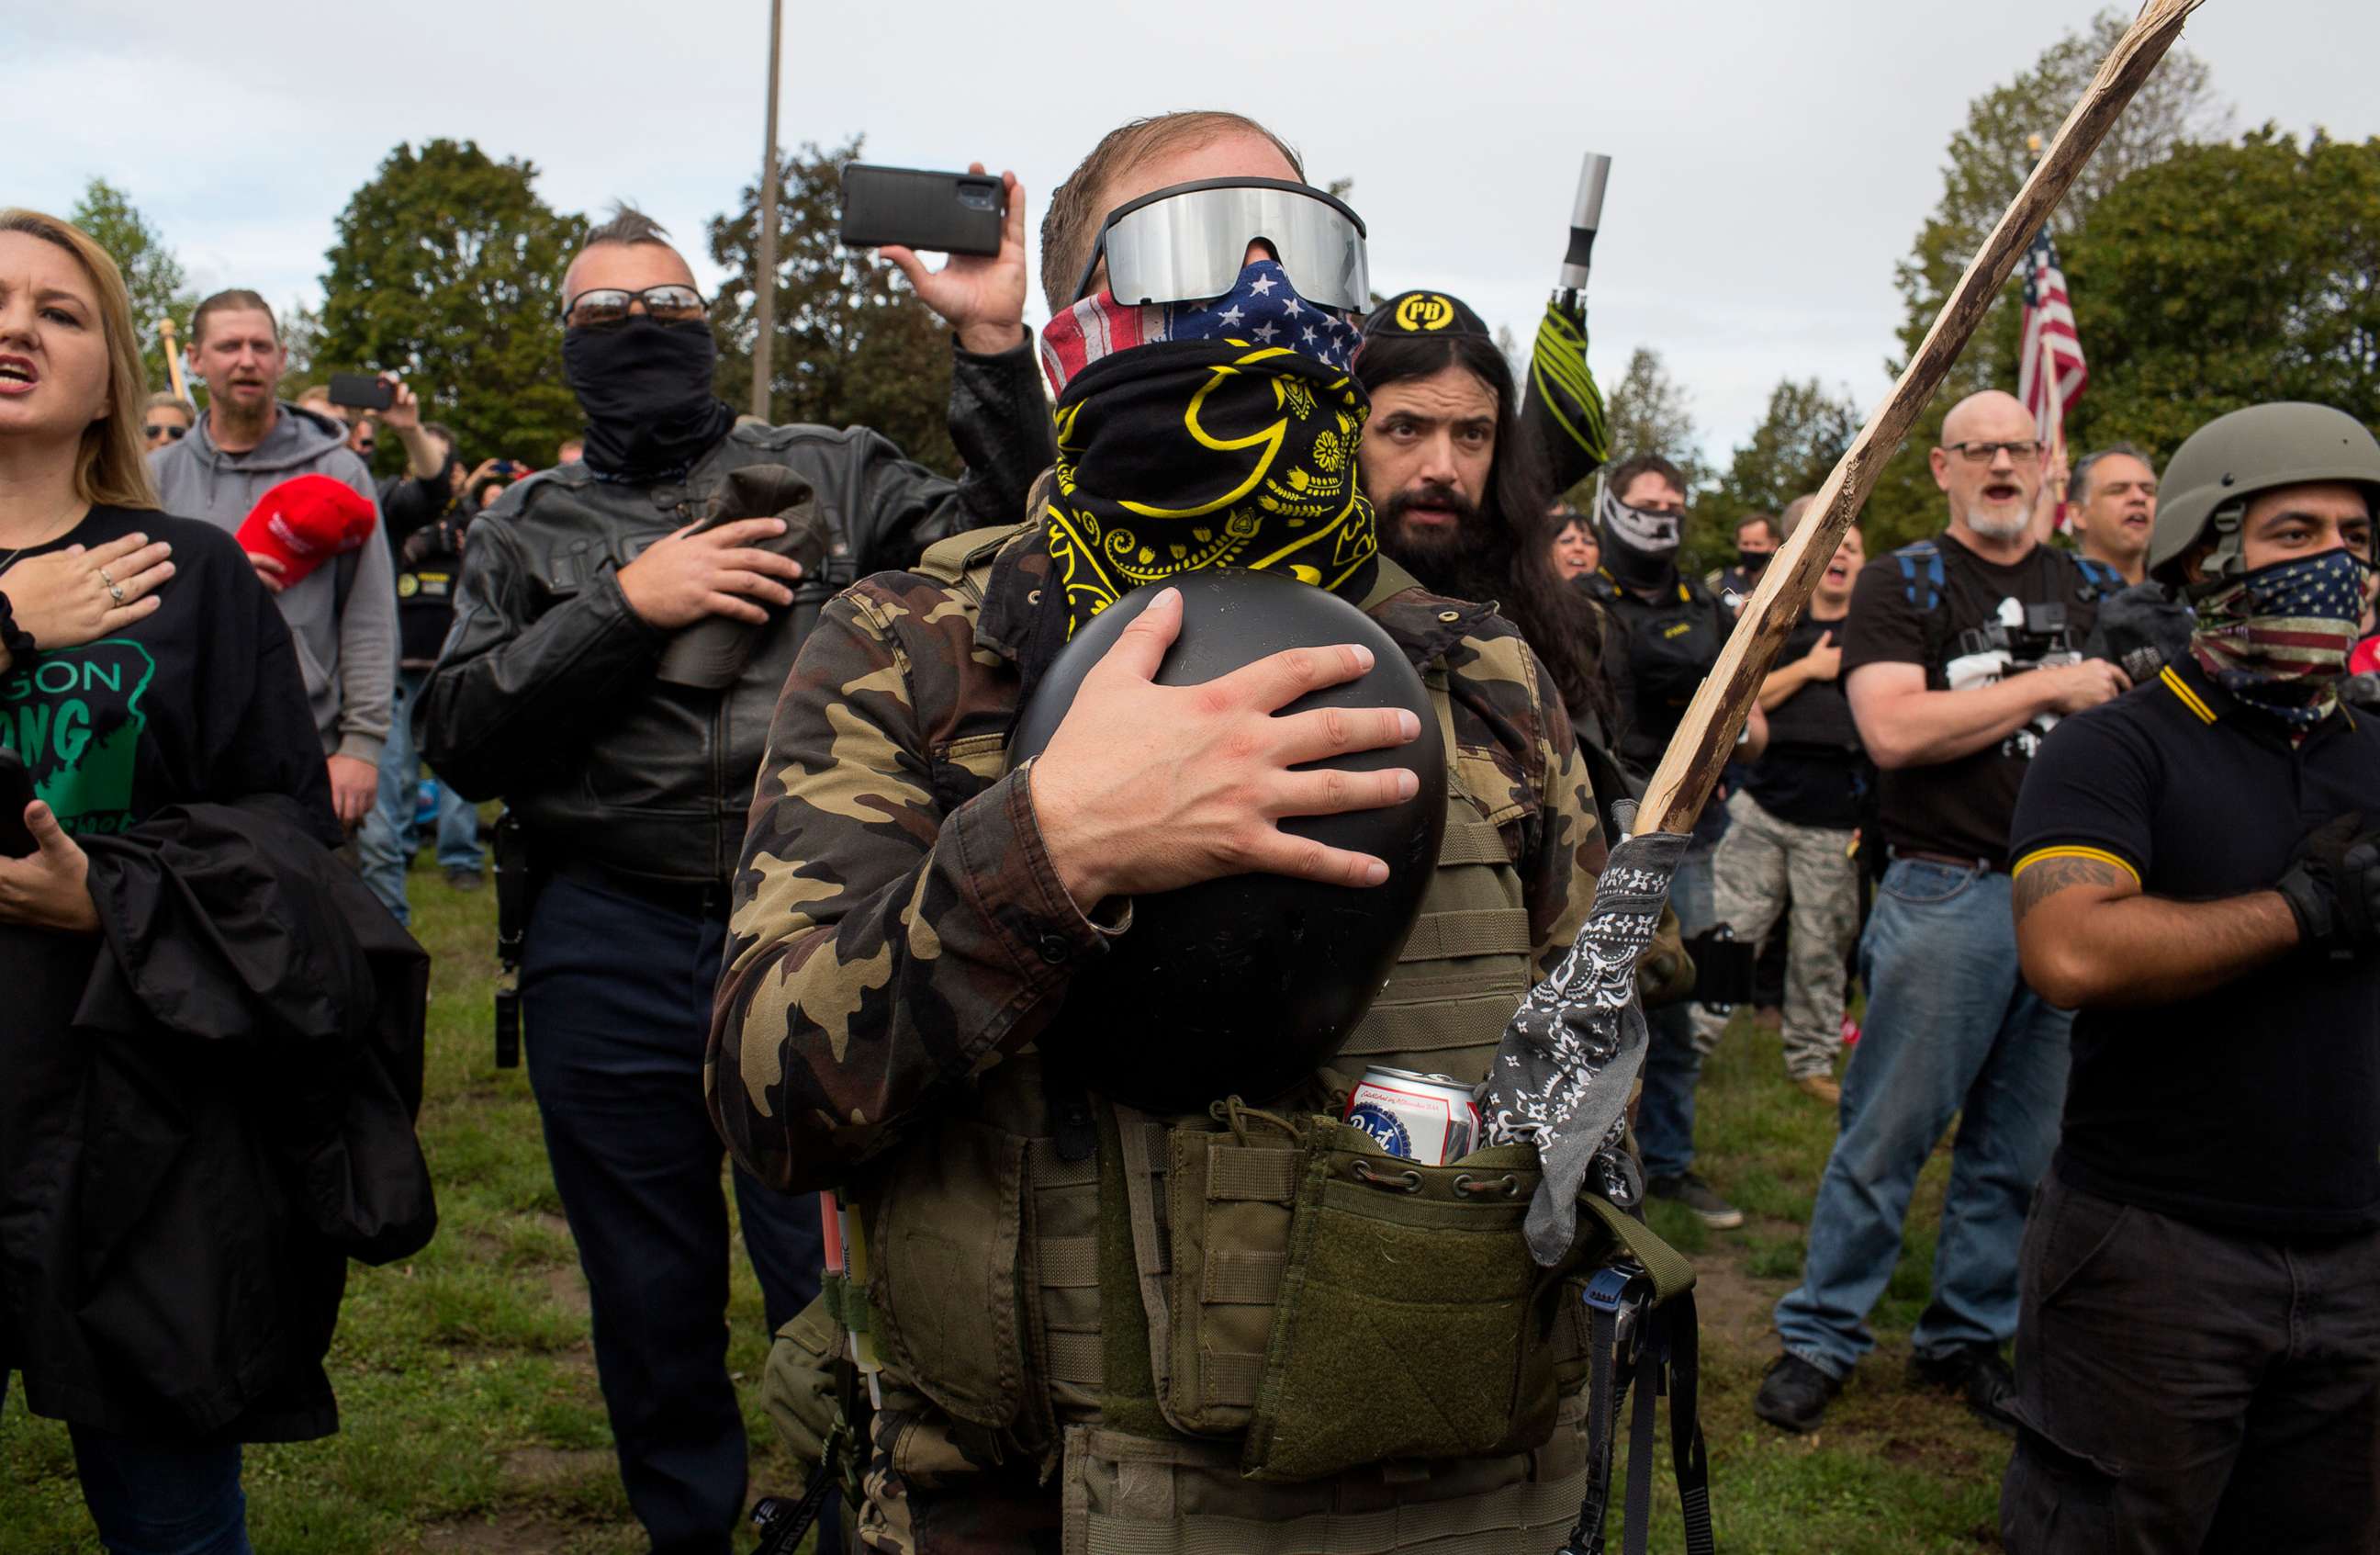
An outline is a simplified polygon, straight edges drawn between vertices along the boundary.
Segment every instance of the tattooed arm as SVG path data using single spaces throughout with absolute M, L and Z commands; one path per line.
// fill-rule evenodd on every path
M 2067 1008 L 2175 1002 L 2211 991 L 2281 956 L 2298 943 L 2300 929 L 2278 891 L 2261 891 L 2212 902 L 2182 902 L 2144 894 L 2133 867 L 2114 854 L 2082 845 L 2037 848 L 2019 862 L 2013 884 L 2013 908 L 2021 959 L 2027 982 L 2051 1003 Z
M 2012 905 L 2022 967 L 2030 985 L 2051 1003 L 2067 1008 L 2172 1003 L 2205 994 L 2285 954 L 2300 941 L 2295 917 L 2277 891 L 2261 890 L 2220 900 L 2183 902 L 2145 893 L 2143 877 L 2155 878 L 2157 819 L 2169 784 L 2193 781 L 2140 720 L 2096 709 L 2062 721 L 2044 744 L 2026 776 L 2010 829 L 2014 870 Z

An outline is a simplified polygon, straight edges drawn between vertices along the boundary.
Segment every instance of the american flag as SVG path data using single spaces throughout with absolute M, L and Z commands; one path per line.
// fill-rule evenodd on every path
M 2037 436 L 2046 446 L 2062 446 L 2062 419 L 2087 385 L 2088 374 L 2065 281 L 2046 225 L 2035 237 L 2026 256 L 2018 395 L 2034 418 Z

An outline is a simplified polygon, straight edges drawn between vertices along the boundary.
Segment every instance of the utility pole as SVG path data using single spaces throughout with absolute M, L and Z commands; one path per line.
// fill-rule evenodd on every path
M 752 390 L 750 413 L 765 421 L 772 419 L 771 409 L 780 185 L 777 152 L 777 120 L 781 46 L 782 0 L 771 0 L 765 146 L 758 227 L 757 300 L 757 332 L 752 356 Z

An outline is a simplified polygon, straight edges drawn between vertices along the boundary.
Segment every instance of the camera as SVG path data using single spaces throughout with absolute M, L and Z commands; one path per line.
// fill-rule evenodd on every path
M 2025 604 L 2012 598 L 2002 599 L 1992 620 L 1984 626 L 1961 631 L 1944 671 L 1948 688 L 1956 690 L 1989 684 L 2008 674 L 2076 659 L 2064 602 Z
M 2007 653 L 2012 667 L 2034 667 L 2055 654 L 2070 650 L 2067 608 L 2063 602 L 2023 604 L 2011 598 L 2001 601 L 1995 620 L 1985 626 L 1960 632 L 1957 650 L 1960 656 L 1992 653 Z

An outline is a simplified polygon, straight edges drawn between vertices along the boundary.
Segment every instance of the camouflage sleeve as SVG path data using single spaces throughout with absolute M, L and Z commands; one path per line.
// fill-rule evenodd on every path
M 925 733 L 913 671 L 953 647 L 964 664 L 969 623 L 945 594 L 925 601 L 871 580 L 832 601 L 804 645 L 776 712 L 734 886 L 730 936 L 706 1060 L 706 1095 L 714 1123 L 738 1162 L 781 1191 L 833 1186 L 967 1077 L 1028 1040 L 1055 1011 L 1076 959 L 1102 952 L 1105 936 L 1074 906 L 1044 852 L 1024 770 L 999 778 L 964 802 L 946 802 Z M 900 626 L 929 635 L 905 641 Z
M 1466 788 L 1500 815 L 1529 818 L 1511 832 L 1540 967 L 1548 968 L 1571 944 L 1591 905 L 1596 881 L 1606 860 L 1606 846 L 1586 764 L 1581 756 L 1567 712 L 1544 664 L 1513 629 L 1500 621 L 1491 628 L 1467 636 L 1449 653 L 1450 688 L 1456 699 L 1460 765 Z
M 1572 944 L 1589 910 L 1608 852 L 1588 771 L 1561 699 L 1552 691 L 1549 674 L 1533 651 L 1525 651 L 1530 705 L 1535 711 L 1530 762 L 1536 774 L 1542 824 L 1534 854 L 1521 862 L 1540 969 L 1549 970 Z

